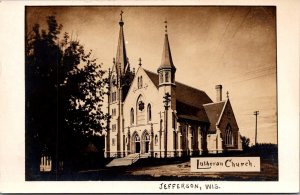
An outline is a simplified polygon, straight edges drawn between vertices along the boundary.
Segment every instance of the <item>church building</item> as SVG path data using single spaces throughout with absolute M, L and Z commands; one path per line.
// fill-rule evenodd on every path
M 114 58 L 112 69 L 109 70 L 108 112 L 111 117 L 107 124 L 108 128 L 105 138 L 105 155 L 107 158 L 118 157 L 124 157 L 134 153 L 146 157 L 163 158 L 167 157 L 198 156 L 204 153 L 222 153 L 228 151 L 235 151 L 242 150 L 242 147 L 238 125 L 227 93 L 227 98 L 222 99 L 222 85 L 216 85 L 216 98 L 214 102 L 204 91 L 186 85 L 176 81 L 176 66 L 172 59 L 166 23 L 161 63 L 157 65 L 157 72 L 155 73 L 144 69 L 140 58 L 138 70 L 131 71 L 130 64 L 126 53 L 124 33 L 124 24 L 121 11 L 120 28 L 116 58 Z

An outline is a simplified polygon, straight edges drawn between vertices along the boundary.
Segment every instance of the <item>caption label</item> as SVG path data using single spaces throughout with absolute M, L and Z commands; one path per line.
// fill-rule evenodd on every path
M 203 157 L 204 158 L 200 157 L 196 158 L 191 158 L 191 172 L 260 172 L 260 157 Z

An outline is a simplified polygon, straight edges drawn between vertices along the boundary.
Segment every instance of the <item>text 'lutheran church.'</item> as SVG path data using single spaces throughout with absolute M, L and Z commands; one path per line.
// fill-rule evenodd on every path
M 129 62 L 126 53 L 123 26 L 122 13 L 121 11 L 120 27 L 117 52 L 116 58 L 112 68 L 109 72 L 109 81 L 108 112 L 111 116 L 105 138 L 105 155 L 107 158 L 112 157 L 124 157 L 130 154 L 138 153 L 143 156 L 159 158 L 166 157 L 195 156 L 205 153 L 221 153 L 225 151 L 231 151 L 242 150 L 242 147 L 239 130 L 230 102 L 229 98 L 222 100 L 222 85 L 216 85 L 216 102 L 212 101 L 205 92 L 175 81 L 176 68 L 173 62 L 166 28 L 161 63 L 157 69 L 157 74 L 149 71 L 143 68 L 140 61 L 138 70 L 131 72 Z

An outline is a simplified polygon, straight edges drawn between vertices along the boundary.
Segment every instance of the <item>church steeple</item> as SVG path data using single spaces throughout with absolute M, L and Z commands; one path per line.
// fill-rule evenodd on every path
M 165 33 L 164 44 L 162 56 L 161 63 L 158 69 L 158 72 L 163 69 L 170 69 L 174 71 L 176 71 L 176 68 L 173 63 L 171 52 L 168 36 L 167 27 L 167 21 L 165 21 Z
M 168 36 L 167 21 L 165 21 L 165 34 L 163 50 L 162 54 L 162 58 L 161 63 L 157 70 L 157 71 L 159 74 L 159 84 L 162 85 L 171 85 L 169 84 L 175 85 L 175 76 L 176 68 L 173 63 L 170 46 Z
M 117 69 L 121 74 L 122 75 L 124 74 L 126 67 L 128 64 L 128 59 L 126 53 L 125 41 L 124 37 L 124 33 L 123 28 L 124 24 L 122 16 L 123 15 L 123 11 L 121 11 L 120 16 L 121 16 L 120 19 L 119 23 L 120 27 L 119 34 L 118 45 L 117 49 L 116 62 Z

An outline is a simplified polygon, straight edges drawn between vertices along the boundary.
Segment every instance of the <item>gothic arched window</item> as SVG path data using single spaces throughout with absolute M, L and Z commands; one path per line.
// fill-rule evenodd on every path
M 144 96 L 140 95 L 137 100 L 136 105 L 136 124 L 145 124 L 145 116 L 146 118 L 145 112 L 146 108 L 145 110 L 145 104 L 143 98 L 143 97 Z
M 139 78 L 138 76 L 138 89 L 142 88 L 143 84 L 143 79 L 141 75 Z
M 158 135 L 155 135 L 154 142 L 156 146 L 158 143 Z
M 175 75 L 173 71 L 171 74 L 171 82 L 174 83 L 175 77 Z
M 163 73 L 161 71 L 160 76 L 160 83 L 163 83 Z
M 143 139 L 144 137 L 144 141 L 150 141 L 150 135 L 149 134 L 145 132 Z
M 130 123 L 133 124 L 134 124 L 134 110 L 135 109 L 131 108 L 130 115 Z
M 169 82 L 169 72 L 165 72 L 165 82 Z
M 111 95 L 111 102 L 115 102 L 117 99 L 116 92 L 112 92 Z
M 143 79 L 141 75 L 140 80 L 140 88 L 144 87 L 143 86 Z
M 152 115 L 151 106 L 152 105 L 148 104 L 147 110 L 148 118 L 147 116 L 148 122 L 152 120 Z
M 137 133 L 134 138 L 135 143 L 136 142 L 139 142 L 140 140 L 140 138 Z
M 116 79 L 115 75 L 113 75 L 111 81 L 112 86 L 115 86 L 116 84 Z
M 172 128 L 175 129 L 176 129 L 176 117 L 174 112 L 172 112 Z
M 225 131 L 225 145 L 232 146 L 233 144 L 233 135 L 232 130 L 230 125 L 228 125 Z

